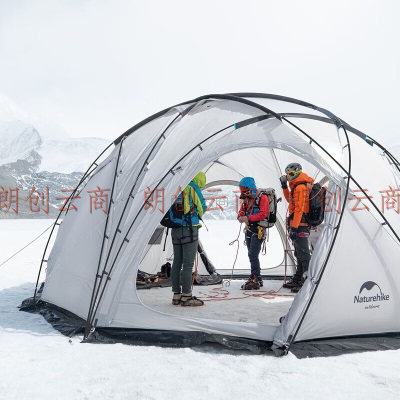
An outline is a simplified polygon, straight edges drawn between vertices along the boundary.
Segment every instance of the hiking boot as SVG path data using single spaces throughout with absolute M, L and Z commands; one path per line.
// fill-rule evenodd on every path
M 254 280 L 253 279 L 252 277 L 249 277 L 247 281 L 242 285 L 241 284 L 241 289 L 242 289 L 244 290 L 246 285 Z
M 260 284 L 258 280 L 256 279 L 249 279 L 246 283 L 241 286 L 241 289 L 244 290 L 259 290 L 260 288 Z
M 291 292 L 294 293 L 298 293 L 300 290 L 302 286 L 302 284 L 298 284 L 300 285 L 291 288 Z
M 174 293 L 172 301 L 173 306 L 174 305 L 179 305 L 181 303 L 181 299 L 182 295 L 181 293 Z
M 262 286 L 263 288 L 263 281 L 261 277 L 258 277 L 257 280 L 261 288 Z
M 295 288 L 299 286 L 301 286 L 301 282 L 297 280 L 292 279 L 283 284 L 283 288 L 288 288 L 290 289 Z
M 205 303 L 201 300 L 190 294 L 186 295 L 182 294 L 180 301 L 181 306 L 191 306 L 189 307 L 203 306 L 204 304 Z

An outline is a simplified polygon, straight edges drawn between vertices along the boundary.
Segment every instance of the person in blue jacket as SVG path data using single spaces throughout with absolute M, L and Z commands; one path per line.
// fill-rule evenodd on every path
M 203 306 L 204 302 L 192 295 L 192 276 L 194 261 L 198 246 L 198 232 L 201 226 L 200 219 L 204 214 L 207 208 L 201 189 L 205 187 L 206 183 L 206 176 L 203 172 L 199 172 L 182 192 L 178 199 L 180 202 L 174 204 L 175 210 L 172 210 L 173 222 L 179 226 L 171 229 L 171 233 L 174 255 L 171 273 L 173 295 L 172 304 L 184 306 Z

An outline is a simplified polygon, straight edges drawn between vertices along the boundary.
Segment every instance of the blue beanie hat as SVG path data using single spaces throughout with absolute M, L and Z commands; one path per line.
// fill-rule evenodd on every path
M 239 186 L 247 187 L 249 189 L 253 191 L 253 190 L 257 190 L 256 184 L 254 178 L 250 177 L 243 177 L 239 183 Z

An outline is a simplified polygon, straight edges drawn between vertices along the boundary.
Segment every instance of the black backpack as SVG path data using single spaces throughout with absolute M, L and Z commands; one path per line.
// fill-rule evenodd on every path
M 262 220 L 257 222 L 259 226 L 263 227 L 268 229 L 273 227 L 275 225 L 277 218 L 277 204 L 282 198 L 277 199 L 275 189 L 271 188 L 267 188 L 265 189 L 261 189 L 255 201 L 256 206 L 259 207 L 260 200 L 262 195 L 267 195 L 269 202 L 269 212 L 266 218 Z
M 304 183 L 300 183 L 295 186 L 293 190 L 300 184 L 305 184 L 309 192 L 308 196 L 309 204 L 309 214 L 304 214 L 307 222 L 311 227 L 315 227 L 319 225 L 323 222 L 324 218 L 326 199 L 326 188 L 319 183 L 314 183 L 310 189 L 311 184 Z
M 174 203 L 171 207 L 166 213 L 160 222 L 161 225 L 168 228 L 176 228 L 181 226 L 181 225 L 173 221 L 174 217 L 173 213 L 176 212 L 176 204 Z

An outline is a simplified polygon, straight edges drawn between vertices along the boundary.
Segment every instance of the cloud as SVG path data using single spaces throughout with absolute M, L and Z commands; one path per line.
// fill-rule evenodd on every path
M 241 91 L 269 92 L 297 97 L 328 108 L 355 126 L 373 136 L 391 140 L 400 128 L 396 118 L 400 80 L 398 72 L 400 57 L 397 44 L 400 28 L 394 19 L 399 10 L 398 2 L 344 1 L 321 5 L 320 1 L 292 2 L 254 1 L 248 2 L 222 0 L 218 2 L 207 0 L 200 2 L 174 1 L 163 2 L 103 1 L 37 0 L 35 1 L 3 2 L 0 7 L 0 93 L 6 94 L 30 114 L 41 115 L 61 125 L 73 136 L 100 136 L 113 138 L 148 115 L 168 106 L 207 93 Z

